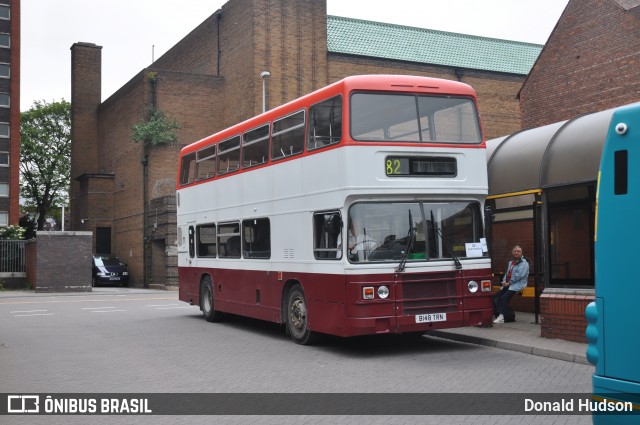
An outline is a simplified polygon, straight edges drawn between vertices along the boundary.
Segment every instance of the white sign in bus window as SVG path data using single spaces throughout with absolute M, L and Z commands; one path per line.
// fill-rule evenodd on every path
M 482 257 L 483 255 L 483 250 L 482 243 L 478 242 L 476 243 L 465 243 L 466 255 L 466 257 Z

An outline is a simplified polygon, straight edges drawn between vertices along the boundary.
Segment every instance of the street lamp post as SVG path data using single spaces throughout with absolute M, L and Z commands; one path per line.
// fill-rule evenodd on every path
M 266 80 L 270 75 L 271 74 L 267 71 L 263 71 L 260 75 L 262 79 L 262 112 L 264 113 L 266 110 Z

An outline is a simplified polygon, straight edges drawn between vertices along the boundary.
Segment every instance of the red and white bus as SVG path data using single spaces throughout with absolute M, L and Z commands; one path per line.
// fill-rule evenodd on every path
M 208 321 L 217 321 L 227 313 L 283 323 L 296 343 L 308 344 L 318 333 L 347 336 L 384 333 L 422 333 L 434 329 L 491 324 L 492 312 L 490 261 L 483 235 L 483 203 L 488 190 L 485 149 L 474 90 L 466 84 L 433 78 L 393 75 L 366 75 L 347 78 L 182 148 L 177 179 L 177 202 L 179 299 L 199 306 Z

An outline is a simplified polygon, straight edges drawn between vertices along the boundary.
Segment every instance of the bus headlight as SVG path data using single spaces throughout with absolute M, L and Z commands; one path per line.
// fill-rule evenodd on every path
M 382 299 L 386 299 L 389 295 L 389 288 L 386 286 L 380 286 L 377 291 L 378 296 Z
M 468 288 L 469 292 L 474 293 L 478 291 L 479 286 L 477 282 L 472 280 L 468 282 Z

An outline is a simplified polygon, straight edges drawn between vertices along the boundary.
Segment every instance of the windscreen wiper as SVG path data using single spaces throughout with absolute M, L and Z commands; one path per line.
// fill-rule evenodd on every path
M 442 241 L 444 246 L 453 260 L 455 264 L 455 268 L 458 270 L 462 270 L 462 266 L 458 258 L 453 253 L 446 239 L 444 238 L 440 229 L 436 224 L 433 215 L 433 211 L 431 211 L 431 221 L 433 225 L 434 230 L 439 236 Z
M 415 229 L 413 227 L 413 223 L 411 210 L 409 210 L 409 229 L 407 239 L 408 239 L 404 254 L 398 266 L 395 271 L 398 273 L 403 272 L 405 269 L 407 259 L 410 252 L 413 247 L 416 235 Z

